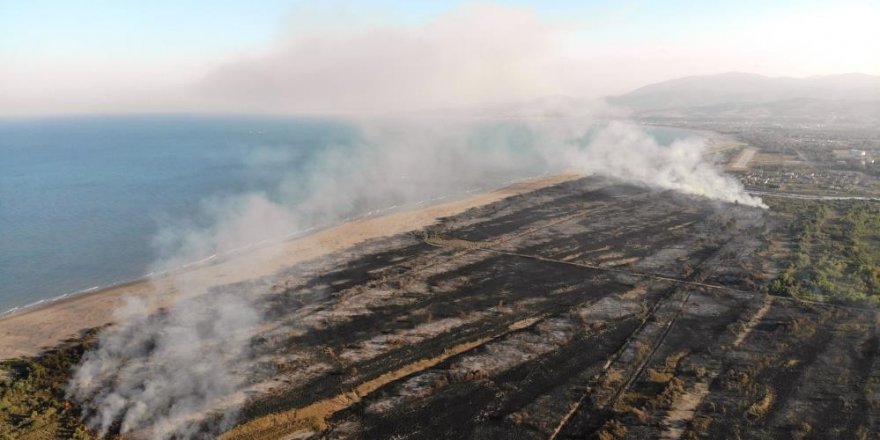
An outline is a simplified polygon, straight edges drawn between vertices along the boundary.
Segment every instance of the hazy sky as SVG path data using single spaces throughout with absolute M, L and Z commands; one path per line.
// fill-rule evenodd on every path
M 347 1 L 115 0 L 0 0 L 0 114 L 92 113 L 185 111 L 310 112 L 393 110 L 493 103 L 557 94 L 591 97 L 620 93 L 645 84 L 684 75 L 743 71 L 778 76 L 801 76 L 853 72 L 880 74 L 880 3 L 861 1 L 719 1 L 715 2 L 525 1 L 493 2 L 431 1 Z

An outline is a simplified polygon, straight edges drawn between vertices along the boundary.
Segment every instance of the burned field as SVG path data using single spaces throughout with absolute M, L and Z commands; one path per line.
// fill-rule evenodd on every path
M 273 324 L 257 339 L 267 380 L 257 381 L 240 416 L 242 421 L 225 438 L 276 438 L 291 434 L 329 438 L 821 438 L 833 437 L 862 438 L 878 430 L 877 316 L 866 310 L 811 304 L 766 294 L 766 285 L 779 274 L 781 247 L 768 239 L 770 232 L 785 229 L 784 220 L 767 211 L 587 178 L 472 210 L 417 233 L 381 240 L 295 268 L 264 304 Z
M 223 287 L 230 292 L 260 293 L 264 323 L 252 340 L 253 360 L 242 370 L 251 385 L 229 402 L 241 406 L 236 425 L 221 436 L 227 439 L 323 438 L 502 438 L 543 439 L 590 438 L 869 438 L 880 429 L 880 365 L 878 358 L 877 316 L 873 310 L 816 303 L 767 293 L 769 285 L 785 272 L 797 241 L 789 235 L 789 218 L 775 212 L 585 177 L 474 209 L 423 230 L 363 243 L 346 251 L 298 265 L 274 277 Z M 209 427 L 215 418 L 208 414 L 201 423 Z

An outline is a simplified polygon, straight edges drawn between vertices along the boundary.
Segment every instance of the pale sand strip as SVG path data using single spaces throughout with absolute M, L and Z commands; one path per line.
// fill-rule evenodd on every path
M 576 175 L 567 174 L 526 180 L 502 189 L 424 208 L 397 212 L 383 216 L 357 220 L 322 230 L 306 236 L 252 251 L 241 256 L 209 265 L 201 266 L 176 274 L 151 280 L 138 281 L 76 296 L 27 309 L 0 318 L 0 359 L 34 355 L 76 334 L 82 329 L 96 327 L 113 321 L 113 311 L 123 304 L 124 298 L 163 295 L 172 295 L 176 286 L 202 289 L 267 276 L 298 263 L 332 252 L 343 250 L 366 240 L 393 235 L 423 228 L 436 222 L 438 218 L 459 214 L 471 208 L 494 202 L 510 196 L 527 193 L 541 188 L 574 179 Z

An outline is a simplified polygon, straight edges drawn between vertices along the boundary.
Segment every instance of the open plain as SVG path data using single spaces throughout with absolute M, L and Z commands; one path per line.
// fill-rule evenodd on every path
M 224 434 L 227 439 L 286 438 L 682 438 L 826 436 L 857 438 L 878 430 L 877 421 L 867 415 L 877 403 L 877 318 L 871 311 L 805 303 L 768 295 L 763 287 L 777 275 L 787 244 L 769 239 L 771 230 L 785 229 L 784 219 L 764 210 L 586 178 L 476 208 L 420 231 L 373 241 L 290 270 L 290 279 L 263 303 L 277 325 L 257 339 L 257 349 L 272 359 L 266 375 L 272 386 L 262 385 L 246 403 L 239 426 Z

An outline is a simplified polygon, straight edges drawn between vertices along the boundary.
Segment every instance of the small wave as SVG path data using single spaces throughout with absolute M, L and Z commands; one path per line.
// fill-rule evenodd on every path
M 41 299 L 37 301 L 21 306 L 14 307 L 0 313 L 0 316 L 4 316 L 16 312 L 39 306 L 43 304 L 48 304 L 72 297 L 96 291 L 105 288 L 109 288 L 129 282 L 130 281 L 125 281 L 102 286 L 99 285 L 76 291 L 64 293 L 54 297 Z

